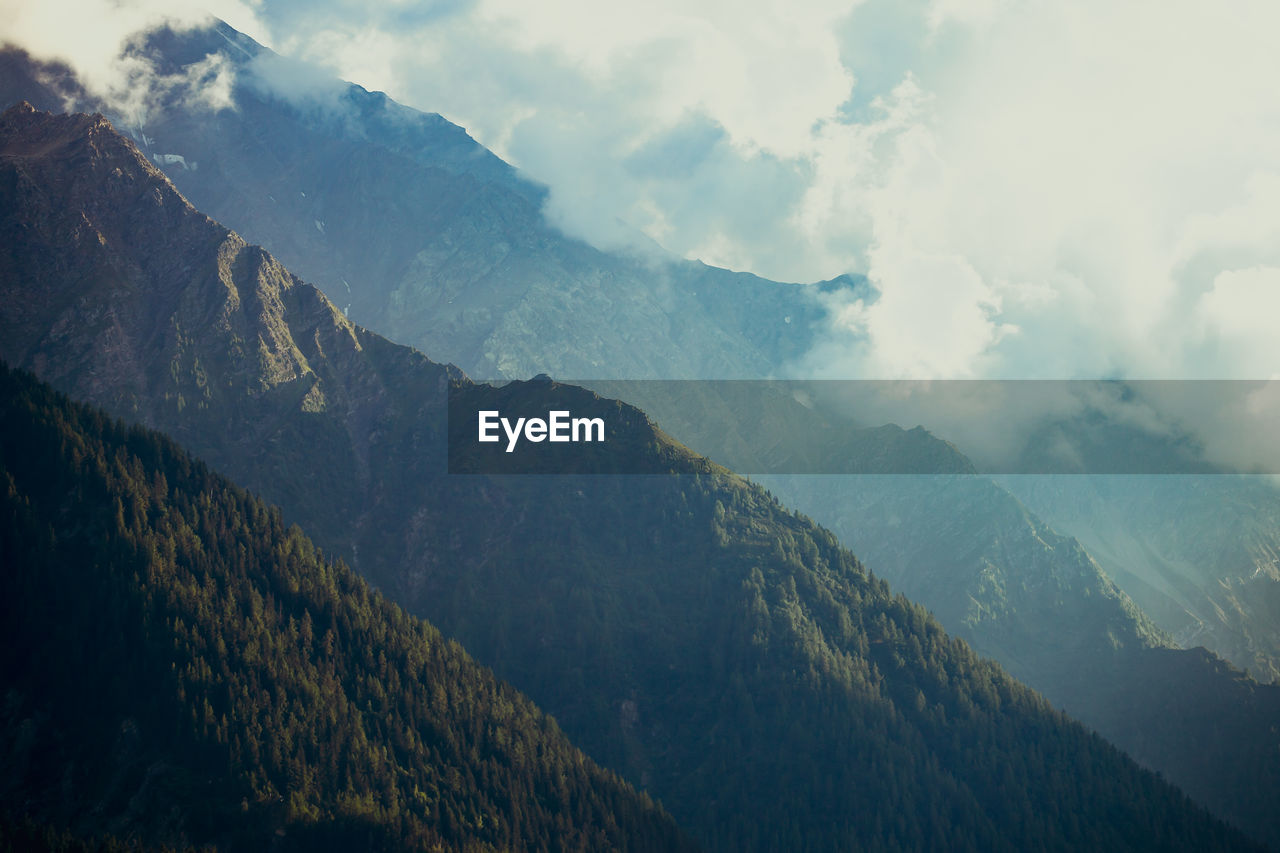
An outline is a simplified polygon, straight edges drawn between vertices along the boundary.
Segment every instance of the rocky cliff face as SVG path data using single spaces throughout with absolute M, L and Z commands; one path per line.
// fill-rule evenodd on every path
M 352 320 L 448 360 L 480 378 L 527 378 L 543 371 L 564 378 L 721 378 L 766 376 L 807 351 L 824 310 L 817 299 L 819 287 L 783 284 L 672 257 L 655 246 L 633 252 L 603 252 L 557 231 L 542 218 L 543 188 L 523 177 L 441 117 L 404 108 L 384 96 L 337 80 L 317 82 L 324 97 L 287 100 L 273 93 L 272 70 L 282 59 L 223 24 L 205 31 L 154 34 L 145 49 L 165 74 L 216 53 L 236 69 L 235 110 L 192 109 L 176 93 L 152 110 L 141 127 L 113 118 L 196 206 L 270 251 L 298 274 L 320 287 Z M 0 94 L 60 110 L 67 99 L 98 110 L 71 81 L 11 50 L 0 56 Z
M 7 246 L 23 248 L 0 257 L 0 296 L 7 308 L 0 322 L 4 358 L 31 369 L 82 399 L 164 430 L 187 443 L 201 445 L 200 412 L 219 419 L 225 440 L 204 450 L 212 463 L 232 473 L 260 472 L 250 481 L 274 500 L 302 506 L 326 519 L 356 512 L 351 484 L 371 488 L 372 459 L 379 451 L 379 423 L 407 415 L 396 407 L 414 406 L 436 432 L 422 437 L 424 446 L 442 446 L 446 382 L 460 373 L 356 328 L 319 291 L 296 278 L 270 255 L 196 211 L 135 147 L 124 142 L 102 116 L 53 116 L 20 104 L 0 118 L 0 177 L 10 201 L 0 212 L 0 232 Z M 310 473 L 306 489 L 273 481 L 263 460 L 277 450 L 300 466 L 311 451 L 331 456 L 330 464 Z M 328 540 L 325 544 L 350 554 L 353 542 Z
M 1280 493 L 1270 477 L 1189 474 L 1150 476 L 1025 476 L 1005 478 L 1009 488 L 1058 527 L 1078 537 L 1122 587 L 1183 646 L 1206 646 L 1264 682 L 1280 681 Z

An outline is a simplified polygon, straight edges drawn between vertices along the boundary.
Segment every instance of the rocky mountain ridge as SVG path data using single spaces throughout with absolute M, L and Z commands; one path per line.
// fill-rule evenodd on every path
M 712 849 L 847 849 L 850 845 L 1015 849 L 1048 839 L 1067 847 L 1211 849 L 1244 845 L 1170 788 L 952 639 L 920 608 L 892 595 L 824 530 L 786 511 L 762 491 L 726 474 L 642 477 L 448 477 L 441 469 L 443 390 L 463 376 L 353 325 L 317 291 L 191 209 L 135 148 L 97 122 L 11 110 L 0 121 L 0 232 L 11 252 L 1 257 L 3 357 L 37 368 L 64 388 L 172 432 L 238 480 L 262 492 L 411 611 L 430 618 L 547 709 L 592 757 L 661 797 L 681 824 Z M 24 140 L 41 134 L 67 142 L 40 158 Z M 56 251 L 63 237 L 77 234 L 74 251 Z M 562 391 L 544 383 L 549 407 Z

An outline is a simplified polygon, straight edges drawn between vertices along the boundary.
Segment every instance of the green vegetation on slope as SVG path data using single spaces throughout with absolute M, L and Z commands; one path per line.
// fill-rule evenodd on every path
M 1030 849 L 1204 849 L 1232 843 L 1231 836 L 1176 792 L 945 633 L 923 609 L 891 594 L 824 531 L 733 477 L 685 475 L 647 478 L 515 477 L 483 483 L 492 503 L 478 515 L 502 520 L 502 551 L 454 570 L 441 564 L 429 575 L 429 592 L 415 598 L 407 585 L 400 594 L 437 617 L 475 653 L 526 685 L 592 755 L 642 782 L 715 849 Z M 451 514 L 460 557 L 490 542 Z
M 1223 619 L 1247 609 L 1259 624 L 1267 624 L 1268 584 L 1275 573 L 1264 514 L 1277 495 L 1270 486 L 1247 491 L 1227 477 L 1053 478 L 1005 477 L 1003 486 L 981 475 L 957 449 L 920 429 L 858 428 L 849 421 L 857 406 L 831 407 L 844 383 L 754 382 L 592 382 L 597 391 L 630 400 L 695 449 L 740 471 L 820 472 L 822 476 L 773 474 L 755 478 L 783 501 L 831 530 L 894 587 L 930 609 L 947 630 L 1156 771 L 1218 815 L 1280 850 L 1280 813 L 1274 806 L 1280 787 L 1280 685 L 1259 684 L 1201 650 L 1180 649 L 1104 572 L 1080 543 L 1051 529 L 1006 489 L 1038 483 L 1037 493 L 1080 495 L 1082 484 L 1131 482 L 1129 499 L 1106 505 L 1124 510 L 1177 507 L 1160 526 L 1167 542 L 1176 537 L 1190 577 L 1216 562 L 1235 562 L 1243 570 L 1235 582 L 1214 584 L 1218 598 L 1237 602 L 1211 610 Z M 1124 537 L 1125 526 L 1100 502 L 1059 500 L 1061 505 L 1092 510 L 1086 533 L 1095 542 L 1101 530 Z M 1128 556 L 1138 564 L 1153 559 L 1154 550 L 1130 549 Z M 1217 526 L 1191 522 L 1197 518 L 1215 518 Z M 875 476 L 829 476 L 842 472 Z
M 1199 802 L 1274 847 L 1280 847 L 1280 815 L 1274 807 L 1280 786 L 1280 686 L 1260 684 L 1202 649 L 1180 649 L 1115 586 L 1076 540 L 1056 533 L 997 484 L 983 477 L 771 477 L 764 480 L 790 504 L 815 516 L 907 595 L 929 607 L 947 628 L 1067 711 L 1179 786 Z
M 665 850 L 685 847 L 674 825 L 658 808 L 573 748 L 553 721 L 432 628 L 385 601 L 343 565 L 326 562 L 297 528 L 285 529 L 278 512 L 228 483 L 157 434 L 120 425 L 0 366 L 0 523 L 4 589 L 0 599 L 0 792 L 9 817 L 154 843 L 221 843 L 232 849 L 396 849 Z
M 239 481 L 276 499 L 325 546 L 347 553 L 366 576 L 412 612 L 426 616 L 550 712 L 587 754 L 658 795 L 682 825 L 719 850 L 822 850 L 1227 849 L 1246 843 L 1168 786 L 950 637 L 921 608 L 891 595 L 829 533 L 783 509 L 764 492 L 726 474 L 651 476 L 449 476 L 444 470 L 445 391 L 457 374 L 346 322 L 334 306 L 262 253 L 201 217 L 106 122 L 15 111 L 0 120 L 0 190 L 11 187 L 0 235 L 21 235 L 2 263 L 4 350 L 80 395 L 174 433 Z M 655 463 L 711 468 L 664 438 L 633 410 L 636 431 L 615 445 L 635 456 L 612 470 L 657 470 Z M 512 387 L 532 409 L 562 409 L 585 392 L 549 382 Z M 77 228 L 94 229 L 77 254 L 45 255 Z

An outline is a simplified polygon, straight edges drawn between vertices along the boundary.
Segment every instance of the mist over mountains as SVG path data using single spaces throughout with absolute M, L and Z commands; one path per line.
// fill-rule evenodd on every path
M 809 847 L 835 850 L 873 839 L 887 847 L 949 846 L 1013 850 L 1054 837 L 1065 847 L 1216 847 L 1242 844 L 1177 793 L 945 634 L 922 609 L 893 596 L 827 533 L 729 474 L 643 478 L 448 478 L 438 468 L 442 385 L 464 377 L 352 325 L 320 293 L 292 277 L 271 258 L 192 210 L 156 170 L 102 120 L 12 110 L 4 115 L 5 234 L 26 233 L 6 262 L 5 355 L 118 412 L 166 427 L 245 482 L 269 495 L 409 609 L 427 615 L 552 712 L 576 744 L 654 793 L 707 846 L 719 849 Z M 51 254 L 44 248 L 61 241 L 79 251 Z M 553 403 L 561 385 L 537 382 Z M 316 494 L 344 500 L 334 509 Z
M 561 234 L 542 218 L 543 189 L 512 170 L 443 118 L 406 109 L 378 94 L 334 80 L 303 90 L 284 81 L 289 63 L 221 24 L 208 30 L 154 33 L 143 49 L 163 76 L 216 54 L 235 71 L 234 110 L 191 106 L 182 91 L 162 96 L 139 125 L 115 117 L 145 152 L 199 208 L 258 242 L 333 299 L 353 319 L 427 352 L 447 352 L 451 361 L 480 378 L 522 378 L 541 372 L 576 377 L 752 377 L 765 375 L 803 355 L 824 312 L 817 287 L 786 285 L 670 257 L 655 246 L 645 253 L 605 253 Z M 51 73 L 12 51 L 5 58 L 5 103 L 25 97 L 43 108 L 61 108 L 69 91 L 82 108 L 101 108 L 71 82 L 40 85 Z
M 482 480 L 464 485 L 439 476 L 444 388 L 467 382 L 462 372 L 385 341 L 352 320 L 485 377 L 756 377 L 778 373 L 810 350 L 837 292 L 867 294 L 865 281 L 789 286 L 648 252 L 604 252 L 561 235 L 542 218 L 545 191 L 475 144 L 461 128 L 345 83 L 289 80 L 287 64 L 227 27 L 159 33 L 141 46 L 163 76 L 184 80 L 210 56 L 233 73 L 235 110 L 196 104 L 176 85 L 123 129 L 142 158 L 99 125 L 13 130 L 4 273 L 4 357 L 113 413 L 160 428 L 269 500 L 405 607 L 431 619 L 559 719 L 576 746 L 653 794 L 708 847 L 840 846 L 856 838 L 903 849 L 940 840 L 989 849 L 1060 836 L 1067 847 L 1211 843 L 1209 830 L 1190 829 L 1176 842 L 1152 827 L 1122 839 L 1040 821 L 1011 836 L 1014 811 L 1054 805 L 1103 834 L 1123 822 L 1094 811 L 1093 771 L 1068 795 L 1014 734 L 994 704 L 970 711 L 962 698 L 994 693 L 1067 740 L 1023 689 L 942 638 L 936 623 L 888 594 L 825 533 L 736 482 Z M 1265 489 L 1150 488 L 1130 482 L 1124 495 L 982 480 L 876 481 L 768 483 L 772 490 L 834 531 L 874 572 L 931 609 L 944 626 L 1223 816 L 1275 845 L 1276 694 L 1208 654 L 1174 647 L 1203 642 L 1267 682 L 1273 662 L 1272 494 Z M 747 469 L 771 430 L 798 433 L 812 458 L 906 453 L 931 472 L 975 470 L 959 450 L 926 433 L 794 411 L 731 436 L 709 436 L 696 412 L 719 404 L 708 398 L 665 409 L 634 399 L 665 432 L 730 468 Z M 0 93 L 60 108 L 76 83 L 10 49 L 0 54 Z M 1032 790 L 1020 805 L 995 802 L 990 767 L 969 767 L 969 736 L 1008 756 Z M 704 464 L 662 434 L 638 429 L 632 451 L 640 457 L 662 447 L 667 467 Z M 1124 781 L 1104 797 L 1131 803 L 1132 785 L 1177 811 L 1160 789 L 1116 769 Z M 247 241 L 202 219 L 148 169 L 157 165 L 198 208 L 244 233 Z M 837 782 L 866 797 L 865 778 L 888 779 L 886 789 L 855 805 Z M 939 797 L 959 816 L 945 819 L 908 804 Z M 809 778 L 825 760 L 850 762 L 852 775 Z M 852 716 L 876 721 L 850 741 L 833 736 Z M 723 611 L 689 609 L 692 599 L 730 602 Z M 796 719 L 813 721 L 818 733 L 788 731 Z M 777 777 L 792 800 L 767 796 Z M 945 688 L 977 671 L 977 687 Z M 890 823 L 874 820 L 876 808 L 901 814 Z M 758 744 L 788 729 L 767 755 Z M 571 395 L 560 385 L 530 394 Z M 846 822 L 819 830 L 831 812 Z M 1212 508 L 1230 504 L 1228 524 Z

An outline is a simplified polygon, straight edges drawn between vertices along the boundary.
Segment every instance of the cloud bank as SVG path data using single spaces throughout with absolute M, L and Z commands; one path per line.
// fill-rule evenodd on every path
M 581 0 L 394 2 L 247 0 L 211 10 L 277 50 L 461 123 L 482 143 L 551 187 L 546 215 L 563 230 L 609 249 L 630 243 L 636 230 L 681 255 L 785 280 L 819 280 L 849 271 L 865 274 L 879 294 L 873 301 L 836 293 L 818 344 L 790 372 L 823 377 L 1009 377 L 1271 378 L 1280 374 L 1280 338 L 1270 327 L 1280 300 L 1280 63 L 1269 36 L 1280 28 L 1280 8 L 1267 0 L 1241 0 L 1224 9 L 1189 0 L 1034 2 L 1028 0 L 876 0 L 784 4 L 770 0 L 601 4 Z M 109 48 L 152 19 L 194 19 L 196 5 L 74 3 L 78 14 L 5 0 L 6 36 L 74 60 L 110 90 L 132 91 Z
M 213 5 L 193 0 L 171 2 L 92 0 L 88 2 L 0 0 L 0 42 L 18 45 L 40 60 L 64 64 L 72 69 L 91 97 L 137 124 L 143 124 L 149 111 L 163 98 L 176 95 L 207 109 L 232 108 L 233 71 L 222 57 L 211 56 L 177 74 L 163 74 L 138 49 L 142 35 L 164 24 L 178 31 L 207 24 L 216 15 L 251 32 L 263 32 L 251 8 L 238 0 L 217 0 Z
M 1004 0 L 779 4 L 775 2 L 603 4 L 562 0 L 541 4 L 481 0 L 428 6 L 333 4 L 321 9 L 266 3 L 261 11 L 279 46 L 422 108 L 443 111 L 503 156 L 552 186 L 547 215 L 564 230 L 610 248 L 628 240 L 622 222 L 680 254 L 785 280 L 818 280 L 849 271 L 865 273 L 881 295 L 872 303 L 845 302 L 800 371 L 809 375 L 900 377 L 1270 377 L 1280 371 L 1280 339 L 1259 318 L 1274 301 L 1280 258 L 1280 111 L 1274 89 L 1280 62 L 1267 37 L 1280 23 L 1275 4 L 1245 0 L 1224 11 L 1194 1 L 1038 3 Z

